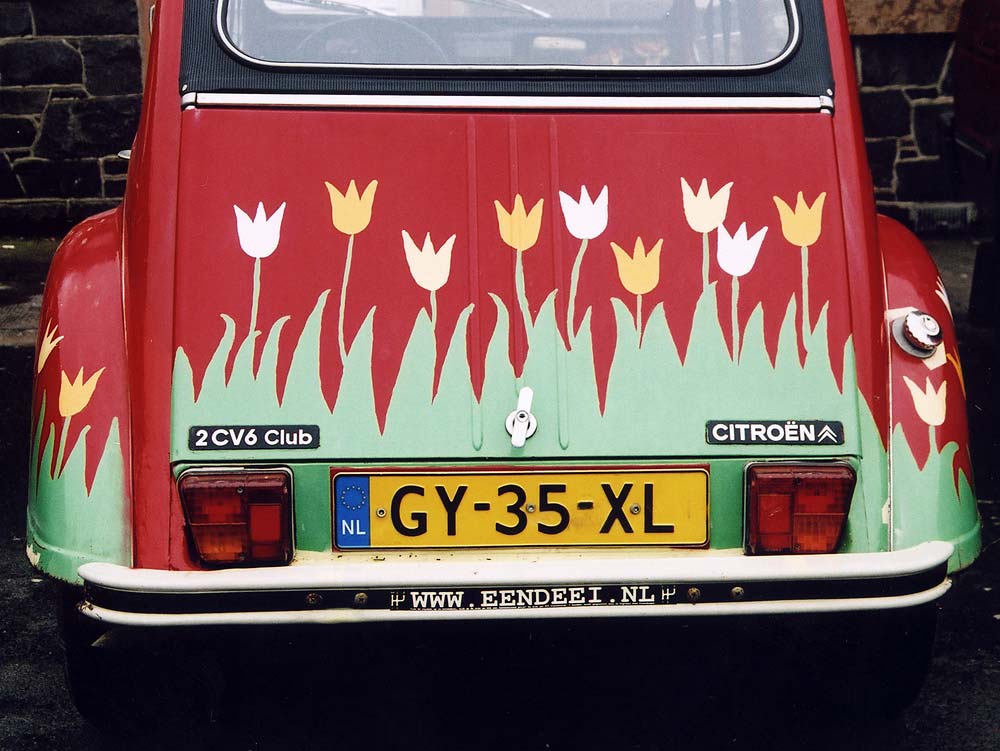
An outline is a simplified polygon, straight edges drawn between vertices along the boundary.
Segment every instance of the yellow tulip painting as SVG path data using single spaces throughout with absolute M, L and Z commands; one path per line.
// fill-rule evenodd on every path
M 333 185 L 329 181 L 325 183 L 330 196 L 332 212 L 332 223 L 337 230 L 348 236 L 359 234 L 367 228 L 371 220 L 374 199 L 378 184 L 377 180 L 371 181 L 365 189 L 363 194 L 359 195 L 356 182 L 351 180 L 347 189 L 343 194 Z
M 659 238 L 647 253 L 642 238 L 637 236 L 632 255 L 612 241 L 611 246 L 615 256 L 620 280 L 625 289 L 636 296 L 636 324 L 641 347 L 642 335 L 642 296 L 649 293 L 658 285 L 660 276 L 660 258 L 663 240 Z
M 89 403 L 96 388 L 97 382 L 105 369 L 101 368 L 84 382 L 84 368 L 80 369 L 74 380 L 70 381 L 66 373 L 62 371 L 61 378 L 61 384 L 59 400 L 59 410 L 62 417 L 69 418 L 80 413 Z
M 494 202 L 497 214 L 499 229 L 502 240 L 509 246 L 519 252 L 523 252 L 533 247 L 537 242 L 540 230 L 543 212 L 544 199 L 539 199 L 529 212 L 526 212 L 522 196 L 518 193 L 515 197 L 513 210 L 508 212 L 498 200 Z
M 352 261 L 355 237 L 369 226 L 372 217 L 373 205 L 378 184 L 378 180 L 372 180 L 360 196 L 355 180 L 351 179 L 346 191 L 342 193 L 331 183 L 325 182 L 330 198 L 333 225 L 336 230 L 349 236 L 341 293 L 338 323 L 338 343 L 342 365 L 346 362 L 348 352 L 344 332 L 344 323 L 346 303 L 346 295 Z
M 58 325 L 53 325 L 51 319 L 46 325 L 45 332 L 39 347 L 36 369 L 36 373 L 40 374 L 47 360 L 58 344 L 64 337 L 60 336 L 56 337 L 58 329 Z
M 494 201 L 497 217 L 500 236 L 504 243 L 516 251 L 515 264 L 515 282 L 518 301 L 526 332 L 534 328 L 526 293 L 522 256 L 525 251 L 533 247 L 538 241 L 544 209 L 544 199 L 539 199 L 528 213 L 525 209 L 523 197 L 518 193 L 514 200 L 513 210 L 508 212 L 499 200 Z
M 778 196 L 773 196 L 773 200 L 778 210 L 784 237 L 790 244 L 801 248 L 802 278 L 802 327 L 803 345 L 808 348 L 809 337 L 811 333 L 808 288 L 808 249 L 819 239 L 822 229 L 822 214 L 827 193 L 823 192 L 809 206 L 800 190 L 797 195 L 796 204 L 794 210 Z
M 778 196 L 772 197 L 779 212 L 783 234 L 790 244 L 800 247 L 811 247 L 819 239 L 822 228 L 822 213 L 825 202 L 826 192 L 821 193 L 810 207 L 807 203 L 801 191 L 797 193 L 796 205 L 794 210 Z
M 59 411 L 64 420 L 56 463 L 57 476 L 61 474 L 69 428 L 72 417 L 83 411 L 90 402 L 96 389 L 97 383 L 105 368 L 101 368 L 92 374 L 88 379 L 84 380 L 84 369 L 81 367 L 76 377 L 71 381 L 64 370 L 61 374 L 61 382 L 59 396 Z

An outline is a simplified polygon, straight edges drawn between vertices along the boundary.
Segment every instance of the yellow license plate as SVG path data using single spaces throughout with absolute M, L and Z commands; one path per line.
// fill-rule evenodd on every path
M 708 543 L 708 472 L 702 469 L 616 471 L 455 473 L 425 474 L 335 472 L 333 478 L 333 518 L 336 546 L 341 549 L 380 548 L 537 546 L 560 545 L 663 545 L 698 546 Z

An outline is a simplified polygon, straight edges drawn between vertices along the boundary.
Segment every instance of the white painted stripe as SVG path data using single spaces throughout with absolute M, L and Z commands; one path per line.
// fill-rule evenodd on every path
M 443 611 L 333 610 L 281 612 L 251 612 L 208 614 L 140 614 L 115 611 L 86 604 L 80 607 L 81 613 L 95 620 L 114 625 L 144 627 L 170 627 L 224 625 L 298 625 L 436 621 L 643 617 L 748 616 L 759 615 L 881 611 L 920 606 L 935 601 L 946 593 L 951 586 L 951 581 L 947 579 L 931 589 L 905 596 L 868 598 L 690 604 L 686 603 L 648 606 L 604 606 Z
M 199 593 L 328 589 L 555 586 L 581 584 L 643 584 L 652 583 L 691 584 L 765 582 L 803 582 L 834 579 L 873 579 L 904 576 L 928 571 L 947 562 L 954 549 L 950 543 L 935 540 L 899 552 L 785 556 L 744 556 L 739 549 L 720 555 L 720 551 L 656 551 L 618 548 L 611 551 L 441 551 L 396 553 L 385 551 L 316 555 L 284 567 L 195 571 L 170 571 L 132 568 L 108 563 L 89 563 L 80 567 L 79 575 L 88 583 L 107 588 L 140 593 Z
M 334 108 L 353 109 L 474 109 L 501 110 L 527 109 L 568 110 L 627 110 L 674 111 L 697 110 L 814 111 L 833 112 L 833 99 L 827 96 L 757 97 L 705 96 L 524 96 L 448 95 L 367 95 L 195 93 L 182 96 L 182 107 Z

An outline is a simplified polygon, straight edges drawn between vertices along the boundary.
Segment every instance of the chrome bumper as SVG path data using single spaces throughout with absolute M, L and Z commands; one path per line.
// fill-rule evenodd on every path
M 392 621 L 531 618 L 722 616 L 886 610 L 920 606 L 941 597 L 951 586 L 945 569 L 954 546 L 936 541 L 899 551 L 884 553 L 749 557 L 738 551 L 684 551 L 530 552 L 452 553 L 324 556 L 299 560 L 288 567 L 189 572 L 136 569 L 105 563 L 88 563 L 78 570 L 85 583 L 85 597 L 78 607 L 83 614 L 109 624 L 131 626 L 174 626 L 276 624 L 320 624 Z

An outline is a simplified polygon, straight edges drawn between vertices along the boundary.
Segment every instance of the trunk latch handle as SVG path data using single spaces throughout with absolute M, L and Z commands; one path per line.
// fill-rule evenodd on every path
M 509 414 L 506 420 L 506 428 L 511 437 L 512 445 L 516 448 L 522 448 L 527 440 L 537 431 L 537 419 L 530 413 L 533 397 L 533 390 L 529 387 L 523 387 L 519 394 L 517 408 Z

